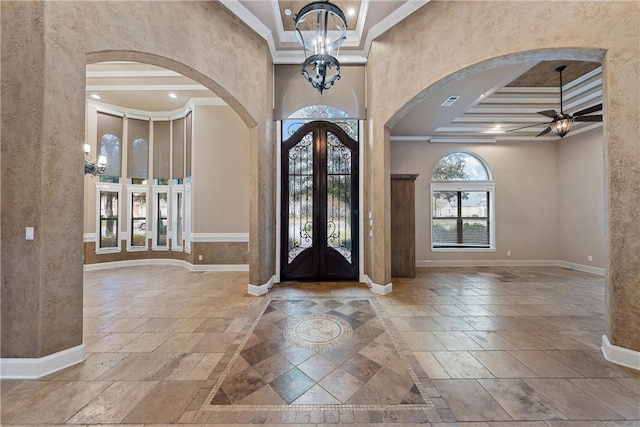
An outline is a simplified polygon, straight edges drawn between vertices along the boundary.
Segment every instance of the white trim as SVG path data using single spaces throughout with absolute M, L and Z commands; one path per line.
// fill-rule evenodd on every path
M 495 212 L 495 182 L 491 181 L 493 176 L 491 170 L 482 158 L 472 153 L 460 151 L 473 157 L 479 161 L 484 167 L 490 179 L 489 181 L 451 181 L 445 182 L 431 181 L 429 193 L 430 199 L 429 203 L 432 214 L 430 217 L 430 250 L 436 252 L 476 252 L 495 251 L 496 242 L 495 231 L 496 227 Z M 490 193 L 489 200 L 489 204 L 488 221 L 490 225 L 489 234 L 489 247 L 485 248 L 438 248 L 434 247 L 433 225 L 434 219 L 433 214 L 433 210 L 434 191 L 486 191 Z M 441 157 L 442 159 L 455 152 L 453 152 Z
M 171 186 L 171 201 L 172 199 L 171 208 L 171 225 L 172 233 L 170 250 L 178 252 L 185 252 L 182 244 L 185 239 L 184 226 L 185 217 L 184 212 L 185 199 L 184 198 L 184 184 L 175 184 Z M 179 215 L 182 219 L 181 225 L 182 227 L 181 232 L 182 232 L 180 241 L 178 241 L 178 219 Z M 180 206 L 178 206 L 178 194 L 182 194 Z M 177 212 L 179 208 L 181 212 Z
M 283 64 L 296 64 L 304 62 L 304 55 L 301 49 L 298 51 L 278 51 L 273 54 L 272 61 L 274 65 Z M 350 50 L 347 52 L 342 50 L 338 58 L 341 65 L 366 64 L 367 62 L 367 58 L 363 50 Z
M 487 266 L 559 266 L 558 261 L 556 260 L 420 260 L 416 262 L 416 267 L 464 267 Z
M 193 213 L 192 206 L 192 194 L 193 196 L 192 187 L 192 179 L 184 184 L 184 203 L 185 207 L 184 222 L 184 249 L 187 254 L 191 254 L 191 245 L 192 241 L 191 239 L 192 217 Z M 193 154 L 193 148 L 195 144 L 192 143 L 192 156 Z M 194 133 L 192 124 L 192 139 Z M 185 161 L 186 159 L 186 147 L 185 149 Z M 186 171 L 186 164 L 185 166 L 185 173 Z M 193 116 L 192 118 L 192 122 L 193 124 Z M 185 132 L 186 130 L 186 124 L 185 126 Z
M 86 85 L 86 91 L 91 92 L 123 91 L 200 91 L 209 91 L 209 89 L 202 85 L 198 84 L 184 84 L 160 85 L 143 84 L 139 85 Z
M 126 188 L 127 194 L 127 221 L 126 230 L 127 228 L 126 237 L 126 252 L 148 251 L 148 231 L 150 223 L 150 207 L 149 200 L 150 190 L 149 185 L 127 184 Z M 145 193 L 145 236 L 144 245 L 140 246 L 132 246 L 132 234 L 133 230 L 131 230 L 133 214 L 133 202 L 132 204 L 133 193 Z
M 611 344 L 607 336 L 608 335 L 602 335 L 602 343 L 601 350 L 606 360 L 616 364 L 640 371 L 640 352 L 617 346 Z
M 191 264 L 188 268 L 192 271 L 226 271 L 249 272 L 249 264 Z
M 276 260 L 275 282 L 280 284 L 281 278 L 281 267 L 282 233 L 281 229 L 282 225 L 281 212 L 282 195 L 281 191 L 282 185 L 281 179 L 282 179 L 281 167 L 282 169 L 281 158 L 283 137 L 282 132 L 282 121 L 277 119 L 276 124 L 276 254 L 275 252 Z
M 153 198 L 151 206 L 152 207 L 151 220 L 153 222 L 152 243 L 152 250 L 157 251 L 165 251 L 169 250 L 169 243 L 171 235 L 170 231 L 171 221 L 170 215 L 171 211 L 170 185 L 151 185 L 152 193 L 152 198 Z M 158 219 L 159 207 L 158 198 L 159 194 L 166 194 L 167 198 L 166 239 L 166 245 L 159 246 L 157 243 L 158 241 Z
M 454 267 L 503 266 L 526 267 L 534 266 L 553 267 L 561 267 L 603 276 L 605 275 L 605 269 L 558 260 L 418 260 L 415 267 Z
M 381 285 L 376 283 L 371 280 L 369 276 L 365 274 L 363 278 L 364 278 L 364 282 L 370 289 L 373 293 L 381 295 L 386 295 L 392 292 L 393 288 L 392 287 L 392 282 L 385 285 Z
M 451 253 L 474 252 L 496 252 L 496 249 L 493 247 L 469 247 L 461 245 L 459 248 L 454 245 L 449 246 L 451 247 L 447 247 L 429 248 L 433 252 L 444 252 Z
M 605 269 L 603 268 L 596 267 L 570 262 L 561 260 L 557 260 L 558 266 L 570 269 L 575 270 L 586 272 L 602 276 L 605 276 Z
M 271 30 L 242 4 L 241 4 L 239 0 L 220 0 L 220 2 L 252 29 L 262 37 L 267 43 L 272 56 L 273 57 L 276 50 L 274 38 Z
M 274 274 L 265 284 L 259 285 L 248 284 L 248 288 L 247 291 L 250 295 L 255 296 L 260 296 L 265 294 L 272 288 L 275 283 L 276 277 Z
M 452 143 L 473 144 L 492 144 L 496 142 L 495 137 L 487 137 L 465 136 L 454 136 L 450 137 L 429 137 L 429 143 L 441 143 L 448 144 Z
M 137 266 L 159 265 L 178 266 L 183 267 L 191 271 L 249 271 L 249 267 L 248 264 L 192 264 L 186 261 L 173 259 L 153 258 L 155 259 L 148 259 L 128 260 L 89 264 L 85 264 L 82 269 L 85 271 L 93 271 L 117 268 Z
M 368 56 L 373 40 L 400 22 L 419 9 L 431 0 L 414 0 L 412 1 L 408 1 L 394 11 L 382 20 L 369 29 L 364 45 L 365 56 Z
M 87 70 L 86 75 L 87 78 L 117 78 L 152 77 L 183 77 L 182 75 L 174 71 L 168 70 L 146 70 L 142 71 L 138 70 L 118 71 L 107 71 L 103 70 L 99 71 L 95 71 Z
M 232 242 L 249 242 L 249 233 L 191 233 L 191 242 L 206 243 L 216 243 L 221 242 L 225 243 Z
M 0 359 L 0 379 L 33 379 L 40 378 L 60 370 L 85 361 L 85 345 L 82 344 L 77 346 L 67 349 L 39 358 L 4 358 Z
M 151 111 L 127 108 L 109 104 L 103 102 L 92 100 L 87 100 L 87 106 L 96 108 L 96 111 L 118 116 L 121 117 L 134 118 L 138 117 L 144 120 L 157 121 L 169 121 L 183 118 L 191 110 L 193 106 L 227 106 L 228 104 L 220 98 L 216 97 L 192 97 L 186 102 L 184 106 L 174 110 L 162 111 Z
M 365 251 L 365 236 L 366 230 L 365 226 L 364 191 L 364 185 L 365 175 L 364 177 L 365 161 L 364 155 L 365 149 L 364 139 L 365 129 L 364 120 L 358 120 L 358 137 L 359 159 L 359 212 L 358 216 L 359 226 L 359 265 L 358 269 L 360 282 L 365 282 L 365 275 L 364 271 L 365 261 L 364 255 Z
M 83 242 L 96 242 L 97 240 L 97 233 L 84 233 L 83 238 Z
M 127 240 L 127 234 L 120 231 L 121 227 L 122 209 L 123 200 L 122 196 L 123 188 L 123 184 L 96 182 L 96 235 L 95 242 L 96 240 L 95 254 L 122 252 L 121 242 L 123 239 Z M 100 248 L 99 236 L 99 232 L 101 228 L 101 199 L 100 194 L 102 191 L 107 192 L 118 192 L 117 211 L 117 229 L 115 233 L 117 237 L 117 246 L 108 248 Z

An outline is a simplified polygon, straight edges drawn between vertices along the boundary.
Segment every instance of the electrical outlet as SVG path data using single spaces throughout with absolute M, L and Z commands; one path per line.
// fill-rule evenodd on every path
M 198 255 L 198 260 L 201 261 L 203 260 L 203 255 Z
M 511 255 L 511 251 L 507 251 L 507 256 L 510 257 Z
M 592 262 L 593 261 L 593 257 L 592 256 L 588 256 L 587 258 L 589 262 Z

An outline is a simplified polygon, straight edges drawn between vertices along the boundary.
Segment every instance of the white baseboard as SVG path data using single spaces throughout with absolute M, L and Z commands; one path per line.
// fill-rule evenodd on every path
M 601 345 L 602 352 L 606 360 L 616 364 L 640 371 L 640 352 L 617 346 L 611 344 L 607 336 L 608 335 L 603 335 L 602 340 L 602 347 Z
M 416 267 L 466 267 L 489 266 L 558 266 L 558 261 L 554 260 L 420 260 L 416 262 Z
M 381 285 L 376 283 L 371 280 L 369 276 L 365 274 L 364 277 L 364 282 L 370 289 L 374 293 L 381 295 L 386 295 L 392 292 L 393 287 L 391 282 L 385 285 Z
M 0 359 L 0 379 L 34 379 L 42 377 L 84 361 L 86 357 L 85 354 L 85 344 L 81 345 L 39 358 L 4 358 Z
M 249 267 L 248 264 L 192 264 L 186 261 L 165 258 L 167 259 L 149 259 L 131 260 L 107 262 L 103 263 L 85 264 L 84 267 L 84 271 L 91 271 L 134 266 L 159 265 L 165 265 L 180 266 L 190 270 L 191 271 L 249 271 Z
M 416 262 L 416 267 L 467 267 L 490 266 L 512 266 L 516 267 L 547 266 L 557 266 L 566 268 L 590 273 L 602 276 L 605 276 L 605 269 L 559 260 L 420 260 Z
M 571 262 L 559 260 L 558 262 L 558 266 L 574 270 L 586 272 L 602 276 L 606 275 L 605 274 L 605 269 Z
M 192 265 L 190 264 L 191 271 L 249 271 L 249 264 L 196 264 Z
M 276 276 L 274 275 L 266 283 L 261 285 L 257 285 L 249 284 L 247 292 L 251 295 L 256 296 L 260 296 L 266 294 L 274 285 L 276 280 Z

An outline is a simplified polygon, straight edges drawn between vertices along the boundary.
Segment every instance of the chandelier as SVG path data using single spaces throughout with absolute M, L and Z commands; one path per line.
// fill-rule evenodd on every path
M 305 50 L 305 60 L 302 67 L 302 75 L 321 93 L 331 87 L 340 77 L 340 65 L 337 58 L 339 49 L 346 38 L 347 25 L 345 16 L 340 8 L 327 1 L 316 1 L 306 5 L 294 16 L 296 37 Z
M 90 155 L 90 148 L 89 144 L 84 144 L 84 173 L 95 176 L 104 173 L 106 168 L 106 156 L 102 155 L 98 157 L 97 163 L 95 163 Z

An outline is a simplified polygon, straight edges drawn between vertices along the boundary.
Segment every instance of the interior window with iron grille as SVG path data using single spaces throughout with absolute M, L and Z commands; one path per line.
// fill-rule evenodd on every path
M 482 159 L 475 155 L 463 152 L 454 152 L 442 157 L 437 164 L 432 175 L 431 190 L 431 242 L 433 250 L 493 250 L 495 246 L 494 198 L 495 186 L 491 179 L 489 168 Z

